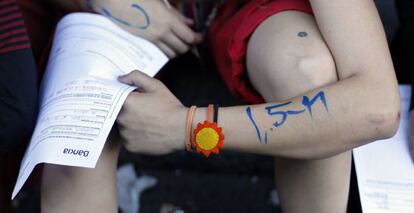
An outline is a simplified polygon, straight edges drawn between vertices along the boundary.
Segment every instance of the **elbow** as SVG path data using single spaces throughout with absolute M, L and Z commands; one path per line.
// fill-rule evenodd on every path
M 390 66 L 384 66 L 374 70 L 367 70 L 367 71 L 353 76 L 358 87 L 358 92 L 353 94 L 358 101 L 354 103 L 353 114 L 354 118 L 346 125 L 350 131 L 352 136 L 348 134 L 341 138 L 342 144 L 341 148 L 346 149 L 350 149 L 376 141 L 393 137 L 396 133 L 399 127 L 401 114 L 400 103 L 401 102 L 399 88 L 395 75 L 394 69 Z
M 334 146 L 325 146 L 319 143 L 318 149 L 304 149 L 304 152 L 297 156 L 298 159 L 307 160 L 315 160 L 327 158 L 363 145 L 379 140 L 390 138 L 396 134 L 399 127 L 401 116 L 399 90 L 397 85 L 388 84 L 387 88 L 384 86 L 380 89 L 371 90 L 369 93 L 364 94 L 364 97 L 371 97 L 369 98 L 365 98 L 364 103 L 361 104 L 366 106 L 359 109 L 358 116 L 346 125 L 348 130 L 345 134 L 338 135 L 334 135 L 334 138 L 330 138 L 327 140 L 339 142 Z
M 401 113 L 399 108 L 395 108 L 388 112 L 381 115 L 381 111 L 378 116 L 379 116 L 384 118 L 383 122 L 379 125 L 377 125 L 375 130 L 376 134 L 376 139 L 385 139 L 393 137 L 396 133 L 399 127 Z
M 370 134 L 368 137 L 373 139 L 371 141 L 390 138 L 394 136 L 398 130 L 401 117 L 400 103 L 399 90 L 397 84 L 394 88 L 390 87 L 386 89 L 384 89 L 382 93 L 378 93 L 376 101 L 372 101 L 372 106 L 369 110 L 364 117 L 366 127 L 362 126 L 363 129 L 367 127 L 371 129 Z

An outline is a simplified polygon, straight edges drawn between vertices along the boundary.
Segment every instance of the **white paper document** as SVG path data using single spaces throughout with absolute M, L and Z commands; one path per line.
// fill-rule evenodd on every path
M 21 165 L 18 178 L 12 196 L 14 198 L 25 182 L 36 165 L 40 163 L 46 163 L 93 168 L 96 164 L 106 140 L 126 97 L 136 88 L 118 82 L 117 77 L 133 70 L 140 70 L 151 76 L 155 75 L 164 65 L 169 60 L 157 47 L 147 41 L 132 35 L 124 31 L 103 16 L 85 13 L 75 13 L 66 16 L 58 23 L 46 72 L 42 82 L 40 94 L 40 109 L 35 129 Z
M 393 138 L 385 140 L 381 140 L 358 148 L 353 150 L 355 164 L 362 208 L 364 213 L 378 213 L 382 212 L 397 213 L 410 213 L 414 212 L 414 165 L 410 157 L 408 140 L 409 130 L 409 108 L 411 93 L 411 86 L 400 86 L 401 104 L 401 118 L 399 130 Z

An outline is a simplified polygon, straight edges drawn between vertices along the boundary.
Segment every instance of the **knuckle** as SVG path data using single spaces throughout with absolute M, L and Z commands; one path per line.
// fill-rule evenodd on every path
M 132 73 L 133 76 L 136 77 L 141 73 L 137 70 L 134 70 Z
M 134 94 L 131 94 L 125 101 L 123 107 L 123 112 L 122 110 L 123 117 L 127 117 L 126 115 L 130 110 L 134 108 L 134 105 L 136 105 L 137 97 L 136 99 Z
M 152 41 L 150 42 L 155 42 L 159 41 L 162 36 L 161 32 L 158 30 L 154 31 L 151 32 L 148 40 Z
M 156 36 L 160 39 L 166 37 L 168 34 L 169 29 L 167 28 L 163 28 L 161 29 L 160 29 L 156 32 Z

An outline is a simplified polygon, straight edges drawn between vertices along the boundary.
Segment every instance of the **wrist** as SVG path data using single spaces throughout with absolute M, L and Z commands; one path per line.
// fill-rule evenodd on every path
M 209 104 L 207 108 L 202 108 L 197 116 L 196 121 L 196 126 L 194 127 L 192 139 L 193 148 L 195 152 L 202 154 L 206 157 L 208 157 L 212 154 L 219 154 L 224 145 L 224 140 L 223 129 L 217 124 L 218 118 L 218 105 Z
M 193 122 L 192 127 L 193 131 L 198 123 L 202 123 L 203 121 L 207 120 L 207 115 L 208 115 L 207 111 L 207 107 L 203 107 L 201 108 L 197 108 L 197 111 L 195 113 Z
M 183 111 L 182 109 L 181 112 L 177 113 L 180 117 L 180 119 L 178 119 L 180 126 L 176 129 L 179 129 L 178 133 L 179 131 L 178 137 L 176 141 L 178 142 L 176 149 L 180 150 L 184 149 L 188 151 L 192 151 L 191 145 L 190 145 L 192 140 L 193 132 L 196 127 L 197 124 L 201 122 L 207 118 L 207 112 L 206 108 L 199 108 L 195 107 L 195 110 L 188 107 L 183 107 Z

